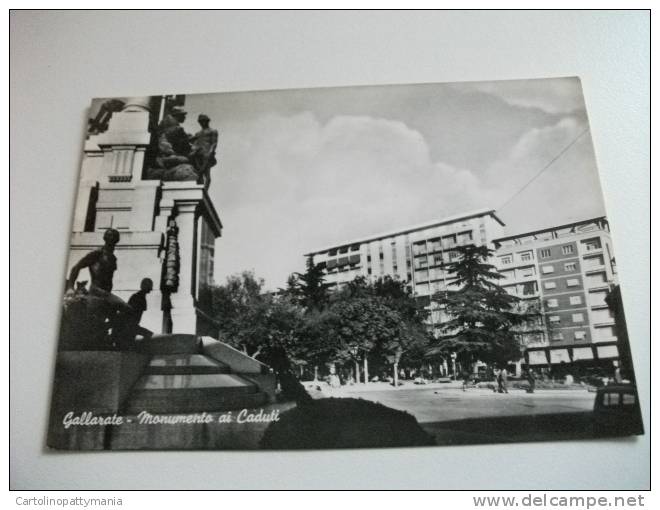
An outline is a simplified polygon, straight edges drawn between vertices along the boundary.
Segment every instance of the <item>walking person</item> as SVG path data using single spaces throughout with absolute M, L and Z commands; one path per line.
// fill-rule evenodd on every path
M 470 374 L 466 371 L 463 371 L 462 376 L 463 383 L 462 386 L 462 391 L 466 391 L 468 387 Z
M 508 374 L 506 368 L 502 368 L 499 375 L 500 386 L 501 388 L 501 392 L 509 394 L 508 393 L 508 389 L 507 384 Z
M 534 393 L 535 389 L 535 385 L 536 379 L 533 369 L 529 369 L 527 373 L 527 379 L 529 383 L 529 387 L 528 392 L 530 393 Z
M 507 382 L 508 375 L 505 368 L 502 368 L 499 372 L 498 377 L 497 375 L 498 389 L 498 393 L 507 393 L 508 395 Z

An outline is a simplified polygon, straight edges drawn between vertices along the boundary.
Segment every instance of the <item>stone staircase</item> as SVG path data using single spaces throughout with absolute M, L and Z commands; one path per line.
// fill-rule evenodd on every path
M 155 338 L 141 346 L 140 351 L 150 354 L 151 358 L 143 373 L 134 385 L 123 407 L 123 412 L 130 414 L 138 414 L 144 410 L 152 414 L 167 414 L 224 411 L 234 409 L 258 407 L 268 402 L 268 396 L 249 375 L 234 373 L 229 365 L 204 353 L 199 338 L 192 335 L 175 335 L 165 339 Z
M 66 350 L 58 351 L 47 445 L 51 447 L 71 450 L 136 449 L 255 449 L 268 423 L 221 423 L 216 418 L 229 411 L 269 409 L 276 403 L 276 378 L 270 368 L 227 344 L 212 338 L 181 334 L 156 335 L 138 346 L 137 350 L 122 351 Z M 141 424 L 135 418 L 143 411 L 156 415 L 207 413 L 215 416 L 211 423 L 171 424 Z M 63 427 L 64 416 L 72 413 L 77 416 L 91 413 L 96 417 L 121 416 L 126 420 L 120 425 Z

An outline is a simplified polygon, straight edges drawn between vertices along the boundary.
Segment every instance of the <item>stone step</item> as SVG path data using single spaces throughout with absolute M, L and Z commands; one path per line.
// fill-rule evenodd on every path
M 142 376 L 137 382 L 125 407 L 125 412 L 138 414 L 143 411 L 147 411 L 153 414 L 163 414 L 222 411 L 233 409 L 254 407 L 264 404 L 267 400 L 267 395 L 261 392 L 255 384 L 239 376 L 231 374 L 181 374 L 173 375 L 155 374 Z
M 154 335 L 148 339 L 142 340 L 137 343 L 137 350 L 143 353 L 155 355 L 160 354 L 197 354 L 201 352 L 201 340 L 198 336 L 189 334 L 165 334 L 161 335 Z
M 153 356 L 146 369 L 144 374 L 149 375 L 155 375 L 159 374 L 164 375 L 187 374 L 215 374 L 228 373 L 231 371 L 229 367 L 223 363 L 200 354 L 161 354 Z

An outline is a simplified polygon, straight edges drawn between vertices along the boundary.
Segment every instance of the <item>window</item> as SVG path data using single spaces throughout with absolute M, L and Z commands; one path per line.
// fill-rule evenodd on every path
M 552 315 L 548 318 L 551 323 L 560 323 L 561 321 L 561 320 L 560 316 L 556 315 Z
M 623 405 L 631 405 L 635 404 L 635 396 L 632 394 L 627 393 L 623 393 L 622 395 L 622 399 Z
M 592 251 L 601 249 L 601 243 L 599 238 L 595 238 L 584 241 L 583 240 L 584 246 L 586 251 Z
M 554 267 L 551 265 L 545 265 L 547 266 L 542 266 L 542 273 L 545 274 L 553 273 L 554 271 Z
M 530 252 L 524 252 L 520 254 L 520 257 L 521 261 L 531 261 L 532 259 L 532 253 Z
M 544 285 L 545 289 L 555 289 L 556 287 L 556 282 L 552 281 L 547 281 L 549 282 L 545 282 Z
M 563 338 L 563 333 L 561 332 L 553 332 L 552 335 L 552 339 L 555 340 L 562 340 Z
M 574 253 L 574 249 L 573 245 L 566 245 L 562 246 L 562 254 L 565 255 L 569 255 Z
M 564 265 L 564 269 L 566 272 L 570 272 L 578 270 L 577 269 L 577 263 L 575 262 L 571 262 L 569 263 L 565 263 Z
M 511 264 L 513 261 L 513 257 L 510 255 L 505 255 L 500 258 L 501 264 L 506 265 Z
M 570 304 L 573 305 L 578 305 L 582 304 L 582 297 L 580 296 L 571 296 L 569 300 Z
M 473 240 L 472 231 L 465 231 L 467 232 L 462 232 L 458 234 L 458 242 L 461 243 L 466 243 Z
M 535 275 L 535 271 L 534 266 L 529 266 L 531 267 L 523 268 L 522 268 L 520 273 L 522 277 L 531 277 Z
M 576 331 L 575 330 L 574 335 L 575 340 L 584 340 L 586 337 L 586 332 L 584 331 Z
M 618 393 L 604 393 L 603 396 L 603 402 L 604 406 L 618 406 L 619 404 L 620 397 Z
M 547 301 L 547 305 L 549 308 L 553 308 L 558 306 L 558 299 L 548 299 Z
M 450 251 L 449 253 L 448 251 L 449 260 L 453 260 L 457 258 L 458 257 L 458 253 L 454 251 Z
M 551 250 L 549 249 L 541 249 L 540 252 L 540 257 L 543 258 L 549 258 L 551 255 Z
M 584 322 L 584 317 L 582 313 L 574 313 L 576 314 L 572 314 L 572 321 L 575 323 L 580 323 Z
M 570 287 L 579 286 L 579 280 L 574 278 L 570 278 L 572 279 L 567 279 L 566 282 L 567 287 Z

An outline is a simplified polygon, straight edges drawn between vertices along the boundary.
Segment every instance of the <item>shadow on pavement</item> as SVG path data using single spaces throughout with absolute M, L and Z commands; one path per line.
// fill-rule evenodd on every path
M 577 439 L 588 439 L 627 436 L 644 433 L 634 428 L 622 429 L 605 433 L 595 430 L 593 412 L 579 412 L 577 413 L 562 413 L 463 419 L 459 420 L 421 423 L 422 427 L 435 438 L 438 445 L 456 445 L 564 440 Z

